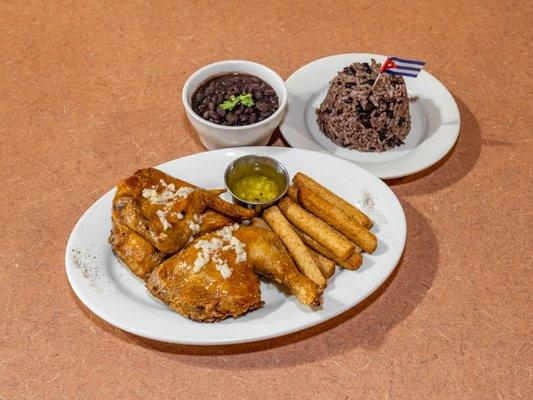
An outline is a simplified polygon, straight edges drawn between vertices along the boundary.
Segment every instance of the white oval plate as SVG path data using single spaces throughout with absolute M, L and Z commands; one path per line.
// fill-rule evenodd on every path
M 198 323 L 183 317 L 149 294 L 143 283 L 116 259 L 107 241 L 111 227 L 110 215 L 114 189 L 105 194 L 86 211 L 73 229 L 66 248 L 66 272 L 74 292 L 89 309 L 110 324 L 137 335 L 161 341 L 185 344 L 210 345 L 250 342 L 279 336 L 307 328 L 332 318 L 356 305 L 377 289 L 393 271 L 403 251 L 406 238 L 405 216 L 400 203 L 392 191 L 380 180 L 368 172 L 347 161 L 321 153 L 298 149 L 267 147 L 245 147 L 200 153 L 168 162 L 157 167 L 169 174 L 206 188 L 224 188 L 223 173 L 227 165 L 236 158 L 248 154 L 264 154 L 275 158 L 284 163 L 292 177 L 298 170 L 308 174 L 346 199 L 362 208 L 374 221 L 379 244 L 374 255 L 365 255 L 363 264 L 358 271 L 338 270 L 330 280 L 323 296 L 323 304 L 317 311 L 298 303 L 295 298 L 268 281 L 262 281 L 261 290 L 264 307 L 236 319 L 229 319 L 215 323 Z
M 404 145 L 381 153 L 362 152 L 341 147 L 322 134 L 317 124 L 315 110 L 319 107 L 327 92 L 330 80 L 346 66 L 354 62 L 369 62 L 373 58 L 382 63 L 387 57 L 380 55 L 356 53 L 331 56 L 314 61 L 304 66 L 295 72 L 287 79 L 288 101 L 287 110 L 283 121 L 279 127 L 283 136 L 292 147 L 326 152 L 353 162 L 383 179 L 403 177 L 420 171 L 439 161 L 450 151 L 458 138 L 460 127 L 460 117 L 457 105 L 448 90 L 432 75 L 423 70 L 417 78 L 405 78 L 409 96 L 414 99 L 410 103 L 412 126 Z

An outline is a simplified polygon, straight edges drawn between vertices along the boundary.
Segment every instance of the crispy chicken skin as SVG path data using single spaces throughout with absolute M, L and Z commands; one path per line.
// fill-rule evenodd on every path
M 193 272 L 193 267 L 201 252 L 197 245 L 198 241 L 207 241 L 215 237 L 218 233 L 209 233 L 198 238 L 180 252 L 162 263 L 153 272 L 147 282 L 147 288 L 155 296 L 183 315 L 198 321 L 211 322 L 231 316 L 236 317 L 261 305 L 258 279 L 256 273 L 266 276 L 288 287 L 301 303 L 309 305 L 318 305 L 320 301 L 320 291 L 312 281 L 299 273 L 291 257 L 274 233 L 253 226 L 240 226 L 233 235 L 246 246 L 246 261 L 236 263 L 236 254 L 234 250 L 221 251 L 220 256 L 232 270 L 231 277 L 223 278 L 212 259 L 197 272 Z
M 155 267 L 162 262 L 166 255 L 165 253 L 161 252 L 140 235 L 135 232 L 124 225 L 117 223 L 113 223 L 113 226 L 109 241 L 115 253 L 130 270 L 136 275 L 142 279 L 147 279 Z
M 321 292 L 317 285 L 308 278 L 299 272 L 291 256 L 279 238 L 272 231 L 253 226 L 243 226 L 234 233 L 241 242 L 245 243 L 249 260 L 255 272 L 271 279 L 283 285 L 288 287 L 292 294 L 302 303 L 308 305 L 320 305 Z
M 193 273 L 193 266 L 201 250 L 194 247 L 201 240 L 209 240 L 216 236 L 216 233 L 208 233 L 198 238 L 180 252 L 162 263 L 155 269 L 148 280 L 146 285 L 149 291 L 179 313 L 196 321 L 211 322 L 223 319 L 231 316 L 235 317 L 261 306 L 260 282 L 257 276 L 253 271 L 248 261 L 236 263 L 236 254 L 234 250 L 220 251 L 220 258 L 225 261 L 232 271 L 230 277 L 224 278 L 212 259 L 198 272 Z
M 222 190 L 204 190 L 152 168 L 137 171 L 134 175 L 119 183 L 113 200 L 112 217 L 113 228 L 109 240 L 116 255 L 138 276 L 145 279 L 163 259 L 177 252 L 186 245 L 192 236 L 215 230 L 224 226 L 234 223 L 234 219 L 247 219 L 253 217 L 253 211 L 226 202 L 218 197 Z M 174 190 L 186 189 L 191 190 L 187 197 L 177 197 L 160 204 L 154 204 L 142 195 L 143 189 L 154 188 L 160 193 L 164 190 L 162 182 L 166 185 L 174 185 Z M 167 222 L 171 225 L 165 229 L 162 219 L 158 216 L 158 212 L 164 212 Z M 221 215 L 218 211 L 228 216 Z
M 168 255 L 160 251 L 142 236 L 124 225 L 114 221 L 109 241 L 114 252 L 129 269 L 136 275 L 142 279 L 146 280 L 155 267 L 163 261 Z M 225 226 L 233 224 L 235 221 L 213 211 L 208 209 L 203 215 L 202 222 L 200 225 L 199 235 L 216 230 Z

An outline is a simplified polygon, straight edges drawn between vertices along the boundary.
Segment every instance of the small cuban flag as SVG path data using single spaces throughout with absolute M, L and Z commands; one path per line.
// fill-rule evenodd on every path
M 398 75 L 406 77 L 411 77 L 416 78 L 424 66 L 426 62 L 417 60 L 402 59 L 397 57 L 388 57 L 380 69 L 380 73 L 386 73 L 392 75 Z

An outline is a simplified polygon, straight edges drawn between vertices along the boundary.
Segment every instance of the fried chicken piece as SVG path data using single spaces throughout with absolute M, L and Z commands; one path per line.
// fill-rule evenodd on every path
M 218 197 L 225 190 L 204 190 L 167 175 L 156 169 L 151 168 L 137 171 L 133 176 L 119 183 L 113 202 L 113 218 L 142 236 L 161 251 L 167 253 L 172 254 L 180 250 L 188 241 L 190 236 L 198 233 L 201 220 L 200 216 L 206 208 L 211 208 L 228 216 L 241 219 L 250 219 L 255 215 L 254 211 L 224 201 Z
M 211 322 L 223 319 L 230 316 L 235 317 L 261 306 L 260 282 L 247 260 L 238 260 L 234 249 L 222 249 L 230 243 L 223 241 L 219 231 L 201 236 L 177 254 L 160 264 L 153 272 L 148 280 L 146 285 L 149 291 L 182 315 L 191 319 L 204 322 Z
M 235 220 L 229 218 L 223 215 L 211 210 L 206 210 L 202 215 L 200 219 L 201 220 L 200 227 L 198 235 L 202 235 L 202 234 L 211 232 L 221 228 L 225 226 L 231 225 L 235 223 Z
M 258 279 L 256 273 L 266 276 L 288 287 L 301 303 L 309 305 L 317 305 L 320 301 L 320 291 L 314 283 L 299 273 L 291 257 L 279 239 L 273 233 L 259 228 L 235 225 L 224 228 L 214 233 L 209 233 L 198 238 L 180 252 L 162 263 L 154 270 L 147 282 L 147 288 L 155 296 L 183 315 L 198 321 L 211 322 L 231 316 L 236 317 L 261 305 Z
M 133 273 L 142 279 L 146 280 L 155 267 L 162 262 L 166 254 L 158 250 L 149 242 L 140 235 L 135 232 L 124 225 L 118 223 L 114 223 L 109 240 L 114 252 Z
M 114 252 L 129 269 L 136 275 L 142 279 L 146 280 L 155 267 L 161 263 L 168 255 L 160 251 L 142 236 L 125 226 L 117 222 L 114 222 L 109 241 Z M 218 229 L 233 224 L 235 221 L 213 211 L 208 209 L 202 216 L 202 221 L 200 225 L 199 235 L 217 230 Z
M 245 243 L 249 260 L 256 273 L 260 274 L 288 287 L 291 292 L 302 304 L 311 305 L 320 305 L 321 291 L 315 283 L 299 272 L 291 256 L 277 235 L 270 230 L 262 229 L 256 226 L 243 226 L 235 232 L 235 236 L 242 242 Z
M 254 212 L 233 204 L 228 203 L 218 197 L 224 190 L 204 190 L 179 179 L 170 176 L 156 169 L 150 168 L 137 171 L 134 175 L 119 183 L 113 202 L 112 217 L 113 228 L 109 240 L 115 253 L 135 274 L 144 279 L 167 256 L 175 253 L 185 246 L 194 235 L 208 232 L 233 223 L 234 220 L 215 212 L 218 210 L 227 216 L 239 219 L 253 218 Z

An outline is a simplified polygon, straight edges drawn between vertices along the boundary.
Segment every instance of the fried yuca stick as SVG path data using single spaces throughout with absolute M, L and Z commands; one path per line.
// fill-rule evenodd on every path
M 376 236 L 361 225 L 354 221 L 347 218 L 346 214 L 317 195 L 311 190 L 306 187 L 298 189 L 298 199 L 303 207 L 345 235 L 367 253 L 373 253 L 377 245 L 377 240 Z
M 360 210 L 331 191 L 301 172 L 298 172 L 293 178 L 293 182 L 300 188 L 307 188 L 313 191 L 318 196 L 341 210 L 353 220 L 357 222 L 365 228 L 370 229 L 373 224 L 370 218 Z
M 321 271 L 323 276 L 327 279 L 328 279 L 334 274 L 335 270 L 335 262 L 323 256 L 319 253 L 309 248 L 308 249 L 311 253 L 315 259 L 316 264 L 317 264 Z
M 298 202 L 298 189 L 296 185 L 292 184 L 291 186 L 290 184 L 288 191 L 287 190 L 287 194 L 294 202 Z
M 357 246 L 354 253 L 345 260 L 343 260 L 337 257 L 329 250 L 323 246 L 317 241 L 308 235 L 294 227 L 294 229 L 299 236 L 305 244 L 319 254 L 331 260 L 343 268 L 351 270 L 355 270 L 359 268 L 362 263 L 362 255 L 360 254 L 360 250 Z
M 280 238 L 293 257 L 297 266 L 301 272 L 320 287 L 322 288 L 326 286 L 327 282 L 309 249 L 304 245 L 302 241 L 292 228 L 290 224 L 283 215 L 277 206 L 273 206 L 264 211 L 263 217 L 272 229 Z
M 335 263 L 331 260 L 317 252 L 311 249 L 308 250 L 313 254 L 314 258 L 315 256 L 315 261 L 320 269 L 324 277 L 328 279 L 333 275 L 335 268 Z M 262 218 L 258 217 L 254 217 L 251 222 L 251 226 L 254 226 L 263 229 L 267 230 L 272 231 L 272 230 L 266 221 Z M 294 226 L 291 227 L 295 230 L 297 229 Z
M 355 245 L 351 242 L 342 234 L 323 221 L 301 207 L 289 198 L 287 196 L 279 202 L 278 206 L 289 221 L 299 229 L 308 234 L 327 248 L 339 258 L 344 259 L 348 258 L 355 250 Z

